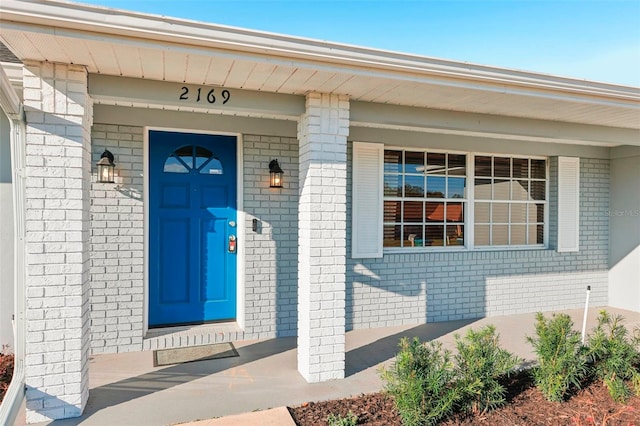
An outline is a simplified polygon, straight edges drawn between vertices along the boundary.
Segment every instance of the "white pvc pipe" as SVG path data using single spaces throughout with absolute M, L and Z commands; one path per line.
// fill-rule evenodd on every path
M 591 290 L 590 286 L 587 286 L 587 292 L 585 306 L 583 319 L 582 334 L 582 343 L 584 346 L 586 335 L 586 330 L 588 311 L 590 294 L 590 290 Z

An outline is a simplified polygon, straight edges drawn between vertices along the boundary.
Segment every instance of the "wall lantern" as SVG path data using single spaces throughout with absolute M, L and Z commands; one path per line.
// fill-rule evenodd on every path
M 114 168 L 115 170 L 114 156 L 109 150 L 105 149 L 101 156 L 99 161 L 96 163 L 98 175 L 97 180 L 100 183 L 114 183 Z
M 280 167 L 276 158 L 270 162 L 269 166 L 270 174 L 270 188 L 282 188 L 282 183 L 283 171 Z

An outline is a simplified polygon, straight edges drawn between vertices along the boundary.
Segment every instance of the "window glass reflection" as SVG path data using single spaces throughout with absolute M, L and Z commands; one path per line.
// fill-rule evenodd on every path
M 427 225 L 425 228 L 425 246 L 444 246 L 444 240 L 445 242 L 444 233 L 444 225 Z
M 425 169 L 424 166 L 424 152 L 405 152 L 405 173 L 424 173 Z
M 190 173 L 192 170 L 197 171 L 201 174 L 216 175 L 223 174 L 223 169 L 221 161 L 209 150 L 203 147 L 189 145 L 191 146 L 182 146 L 172 153 L 165 161 L 163 171 L 167 173 Z
M 492 199 L 492 190 L 491 179 L 475 179 L 475 199 L 490 200 Z
M 512 188 L 512 194 L 511 199 L 514 200 L 525 201 L 529 199 L 529 181 L 525 180 L 517 180 L 512 182 L 511 190 Z
M 531 198 L 534 200 L 545 200 L 545 191 L 546 185 L 544 181 L 531 181 Z
M 445 202 L 427 202 L 425 210 L 426 218 L 426 222 L 444 222 L 445 214 Z
M 403 216 L 405 222 L 423 222 L 423 203 L 419 202 L 405 201 L 404 206 Z
M 446 208 L 446 222 L 464 222 L 464 203 L 447 203 Z
M 466 182 L 466 178 L 447 178 L 447 188 L 448 192 L 447 194 L 447 198 L 465 198 L 466 196 L 465 186 Z
M 388 201 L 384 200 L 384 222 L 402 222 L 402 201 Z
M 398 197 L 402 196 L 402 175 L 384 175 L 384 196 Z
M 383 178 L 384 210 L 383 221 L 384 247 L 443 247 L 464 245 L 464 226 L 467 191 L 466 167 L 467 155 L 413 150 L 384 150 L 384 174 Z M 492 157 L 487 157 L 489 161 L 489 177 L 491 174 Z M 490 198 L 492 187 L 490 177 L 488 188 Z
M 546 179 L 546 164 L 545 160 L 533 159 L 531 161 L 531 178 L 536 179 Z
M 199 173 L 203 174 L 216 175 L 222 175 L 224 171 L 221 162 L 216 158 L 212 158 L 200 169 Z
M 464 246 L 464 225 L 459 224 L 457 225 L 446 225 L 446 241 L 447 245 L 458 246 Z
M 504 180 L 494 179 L 494 195 L 493 199 L 498 200 L 510 200 L 510 188 L 511 180 Z
M 164 172 L 169 173 L 189 173 L 189 171 L 185 165 L 177 158 L 173 156 L 169 156 L 165 162 L 163 169 Z
M 442 153 L 427 153 L 427 173 L 432 174 L 439 174 L 444 175 L 446 172 L 446 154 Z
M 424 240 L 423 229 L 422 225 L 408 225 L 404 227 L 404 247 L 424 247 Z
M 195 168 L 198 169 L 214 155 L 207 149 L 196 145 L 195 150 Z
M 512 176 L 515 178 L 528 178 L 528 159 L 514 158 L 513 161 L 513 169 Z
M 487 156 L 475 156 L 475 175 L 483 177 L 492 177 L 492 158 Z
M 383 228 L 383 235 L 384 247 L 401 247 L 402 240 L 401 237 L 401 225 L 385 225 Z
M 405 175 L 404 180 L 405 180 L 404 189 L 404 197 L 424 197 L 425 192 L 424 189 L 424 176 Z
M 446 178 L 442 177 L 428 176 L 427 179 L 427 198 L 445 198 L 445 190 Z
M 511 177 L 510 164 L 510 158 L 498 157 L 494 157 L 494 177 Z
M 458 176 L 466 176 L 466 155 L 460 154 L 448 154 L 448 174 Z
M 174 153 L 174 155 L 182 160 L 186 165 L 189 169 L 193 168 L 193 146 L 185 146 L 178 148 Z
M 402 173 L 402 151 L 391 151 L 385 150 L 384 157 L 384 173 Z

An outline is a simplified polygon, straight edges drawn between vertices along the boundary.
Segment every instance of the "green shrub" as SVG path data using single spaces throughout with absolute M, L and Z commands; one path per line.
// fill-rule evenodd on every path
M 618 402 L 624 402 L 632 393 L 626 381 L 630 381 L 635 388 L 635 393 L 640 395 L 640 374 L 637 369 L 637 364 L 640 360 L 640 354 L 637 349 L 638 337 L 629 337 L 627 330 L 622 324 L 623 317 L 619 316 L 612 316 L 603 309 L 598 316 L 598 324 L 589 336 L 588 345 L 588 353 L 594 376 L 605 384 L 612 398 Z
M 422 344 L 417 337 L 412 340 L 404 338 L 400 341 L 400 349 L 395 362 L 389 369 L 382 371 L 382 377 L 385 384 L 385 388 L 394 398 L 396 407 L 405 426 L 424 425 L 433 425 L 451 413 L 459 400 L 461 396 L 459 389 L 453 385 L 455 374 L 449 351 L 443 349 L 439 342 L 429 342 Z
M 539 365 L 533 369 L 533 376 L 536 385 L 548 400 L 561 402 L 567 395 L 571 386 L 579 387 L 581 381 L 586 375 L 586 356 L 582 346 L 580 333 L 573 329 L 573 323 L 569 316 L 565 314 L 553 315 L 551 319 L 547 320 L 542 313 L 537 313 L 536 318 L 536 337 L 527 337 L 527 341 L 531 343 L 537 356 Z
M 504 404 L 506 392 L 505 388 L 500 384 L 499 379 L 508 374 L 516 367 L 521 360 L 509 352 L 501 348 L 499 344 L 499 337 L 496 333 L 494 325 L 489 325 L 477 331 L 470 329 L 462 339 L 457 333 L 455 337 L 458 352 L 455 356 L 457 372 L 457 385 L 461 390 L 463 396 L 460 407 L 475 414 L 493 409 Z
M 327 422 L 329 426 L 356 426 L 358 423 L 358 417 L 350 410 L 346 416 L 331 414 L 327 417 Z

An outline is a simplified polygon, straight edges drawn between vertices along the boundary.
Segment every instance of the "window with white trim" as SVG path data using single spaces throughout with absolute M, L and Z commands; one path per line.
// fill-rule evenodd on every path
M 433 247 L 445 248 L 470 247 L 468 233 L 473 232 L 473 247 L 488 247 L 544 246 L 545 242 L 547 208 L 547 159 L 509 156 L 479 155 L 447 152 L 438 152 L 401 149 L 385 149 L 383 165 L 383 248 L 388 249 L 398 248 L 413 249 Z M 469 208 L 469 202 L 473 202 L 473 209 Z
M 476 155 L 474 159 L 474 243 L 475 247 L 490 246 L 529 246 L 544 245 L 546 197 L 546 160 L 542 159 Z
M 461 247 L 465 245 L 465 215 L 467 203 L 467 156 L 463 154 L 424 151 L 402 150 L 384 150 L 384 174 L 383 243 L 385 248 Z

